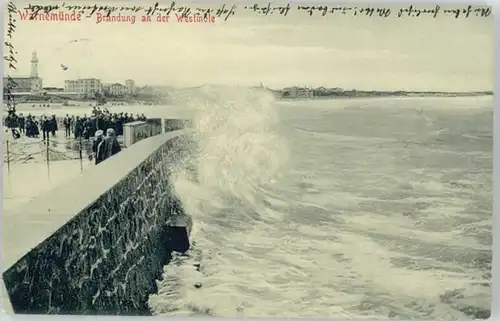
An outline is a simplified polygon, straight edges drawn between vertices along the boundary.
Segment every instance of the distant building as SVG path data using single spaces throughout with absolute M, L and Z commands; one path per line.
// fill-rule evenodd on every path
M 320 87 L 319 87 L 313 90 L 314 91 L 314 95 L 316 96 L 321 95 L 319 96 L 324 95 L 328 93 L 328 89 L 322 86 Z
M 75 92 L 79 93 L 83 96 L 94 97 L 96 93 L 100 92 L 102 89 L 102 85 L 100 79 L 94 78 L 85 78 L 87 79 L 67 80 L 65 81 L 64 92 Z
M 323 87 L 319 87 L 313 90 L 314 96 L 326 96 L 338 94 L 343 92 L 343 89 L 341 88 L 335 87 L 337 88 L 326 88 L 322 86 Z
M 123 85 L 118 83 L 114 83 L 109 86 L 109 95 L 112 96 L 122 96 L 126 94 L 127 92 L 127 87 Z
M 38 60 L 36 51 L 32 52 L 31 67 L 31 73 L 29 77 L 10 77 L 14 82 L 15 86 L 10 91 L 14 93 L 19 92 L 26 92 L 24 93 L 30 92 L 31 94 L 35 94 L 39 93 L 42 89 L 42 78 L 39 77 L 38 72 Z M 3 84 L 4 94 L 6 91 L 9 77 L 4 77 L 3 78 Z
M 14 85 L 12 89 L 11 87 L 11 92 L 15 93 L 16 92 L 31 92 L 32 86 L 32 78 L 30 77 L 11 77 L 11 78 L 14 83 Z M 3 77 L 3 88 L 4 86 L 3 92 L 5 93 L 7 90 L 7 86 L 9 79 L 8 77 Z
M 112 84 L 107 83 L 103 83 L 101 88 L 102 92 L 105 96 L 110 96 L 110 89 Z
M 117 97 L 126 95 L 136 91 L 136 89 L 135 85 L 132 80 L 128 80 L 126 81 L 127 85 L 123 85 L 119 83 L 108 83 L 102 84 L 102 93 L 106 96 L 110 97 L 111 96 Z
M 283 89 L 283 97 L 294 98 L 312 98 L 313 96 L 313 90 L 308 88 L 296 87 L 288 87 Z
M 127 94 L 129 95 L 133 95 L 136 94 L 136 90 L 135 81 L 131 79 L 127 79 L 125 82 L 125 86 L 127 90 Z

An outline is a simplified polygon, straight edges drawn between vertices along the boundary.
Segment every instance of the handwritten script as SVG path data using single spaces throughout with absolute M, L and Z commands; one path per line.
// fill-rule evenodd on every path
M 77 4 L 64 3 L 58 4 L 45 5 L 41 4 L 30 4 L 24 8 L 29 15 L 29 19 L 34 20 L 38 15 L 69 11 L 89 18 L 96 14 L 108 16 L 122 13 L 141 14 L 147 16 L 163 14 L 164 15 L 176 14 L 185 17 L 196 15 L 206 17 L 213 16 L 227 20 L 239 10 L 251 12 L 260 15 L 288 16 L 293 11 L 300 12 L 312 16 L 343 15 L 375 17 L 386 18 L 392 16 L 399 18 L 417 18 L 427 16 L 435 18 L 440 15 L 450 16 L 456 19 L 461 18 L 479 17 L 484 18 L 489 17 L 492 13 L 491 7 L 470 5 L 454 8 L 443 8 L 438 5 L 428 7 L 409 5 L 396 8 L 392 7 L 356 6 L 321 5 L 309 5 L 297 4 L 275 5 L 271 3 L 264 5 L 257 4 L 242 6 L 223 4 L 216 8 L 190 7 L 173 2 L 166 6 L 161 6 L 158 2 L 150 6 L 130 5 L 126 6 Z
M 9 64 L 8 67 L 8 71 L 17 70 L 16 66 L 17 62 L 16 57 L 17 53 L 14 46 L 12 41 L 14 34 L 16 30 L 16 22 L 15 15 L 17 11 L 17 8 L 13 0 L 10 0 L 7 5 L 8 21 L 6 31 L 6 35 L 4 44 L 7 49 L 4 58 Z M 15 113 L 15 105 L 14 96 L 12 93 L 15 87 L 19 85 L 8 75 L 7 83 L 4 90 L 4 96 L 6 99 L 8 113 Z
M 17 64 L 16 56 L 17 52 L 16 52 L 12 42 L 13 36 L 16 30 L 16 21 L 15 16 L 17 9 L 13 0 L 10 0 L 7 5 L 8 20 L 7 24 L 6 33 L 5 45 L 7 49 L 6 55 L 4 57 L 5 60 L 9 62 L 9 69 L 16 70 L 16 62 Z

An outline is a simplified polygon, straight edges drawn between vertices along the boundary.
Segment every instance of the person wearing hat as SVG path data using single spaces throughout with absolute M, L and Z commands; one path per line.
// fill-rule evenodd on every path
M 92 150 L 93 154 L 89 156 L 89 159 L 92 160 L 92 156 L 95 160 L 95 163 L 96 165 L 100 163 L 102 160 L 97 157 L 97 152 L 99 144 L 104 140 L 104 132 L 101 130 L 97 130 L 95 134 L 95 137 L 92 146 Z
M 111 157 L 121 151 L 121 147 L 117 140 L 115 130 L 109 127 L 106 132 L 106 137 L 98 144 L 97 149 L 97 157 L 100 163 L 101 162 Z

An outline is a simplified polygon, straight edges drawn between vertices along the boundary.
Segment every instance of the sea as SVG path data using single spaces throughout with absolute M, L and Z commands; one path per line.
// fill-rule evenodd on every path
M 162 117 L 166 114 L 187 113 L 195 119 L 194 138 L 196 143 L 187 162 L 174 165 L 171 182 L 185 212 L 193 218 L 190 251 L 183 255 L 175 254 L 171 263 L 164 268 L 163 279 L 158 281 L 159 293 L 150 295 L 149 306 L 155 316 L 321 317 L 330 318 L 405 318 L 453 320 L 489 317 L 491 301 L 493 100 L 491 96 L 452 98 L 427 97 L 399 98 L 367 98 L 308 100 L 277 100 L 266 91 L 238 88 L 208 87 L 176 97 L 177 106 L 129 106 L 109 107 L 118 111 L 144 113 L 150 117 Z M 37 108 L 26 106 L 19 109 L 36 114 L 82 114 L 89 106 Z M 196 181 L 189 175 L 191 166 L 198 168 Z
M 491 299 L 493 98 L 489 97 L 443 98 L 436 97 L 309 100 L 276 100 L 268 93 L 242 89 L 209 88 L 182 101 L 194 110 L 196 147 L 191 160 L 198 169 L 197 181 L 190 178 L 185 164 L 178 164 L 172 179 L 174 187 L 186 213 L 193 217 L 192 246 L 188 254 L 176 256 L 164 270 L 158 293 L 150 296 L 149 305 L 155 316 L 319 317 L 332 318 L 410 318 L 452 320 L 490 317 Z

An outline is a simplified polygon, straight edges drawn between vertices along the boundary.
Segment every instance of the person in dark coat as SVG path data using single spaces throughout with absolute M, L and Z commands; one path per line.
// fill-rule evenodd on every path
M 116 138 L 116 134 L 114 130 L 115 129 L 109 128 L 106 133 L 106 136 L 102 142 L 100 142 L 97 148 L 97 157 L 99 158 L 99 162 L 101 162 L 107 159 L 120 152 L 121 151 L 121 147 L 118 142 Z
M 26 119 L 26 136 L 32 138 L 38 138 L 39 134 L 39 131 L 38 124 L 35 119 L 31 114 L 29 114 Z
M 41 120 L 41 128 L 43 135 L 43 140 L 44 142 L 49 139 L 48 138 L 49 133 L 51 130 L 51 122 L 49 118 L 45 116 L 43 116 Z
M 25 131 L 26 125 L 26 120 L 22 113 L 21 113 L 18 118 L 18 120 L 19 130 L 21 134 L 25 134 L 27 132 Z
M 101 114 L 100 113 L 97 117 L 96 122 L 97 122 L 97 126 L 96 126 L 98 130 L 102 130 L 103 132 L 107 130 L 106 121 L 104 118 L 105 117 Z
M 65 128 L 65 137 L 70 137 L 71 133 L 71 129 L 70 131 L 71 125 L 71 119 L 69 115 L 67 114 L 63 121 L 63 124 Z
M 93 115 L 92 115 L 89 120 L 90 124 L 90 136 L 93 137 L 94 137 L 97 130 L 98 130 L 97 125 L 97 118 Z
M 91 134 L 91 128 L 92 126 L 91 121 L 90 119 L 85 117 L 85 119 L 83 123 L 83 131 L 82 135 L 85 140 L 87 140 L 90 138 Z
M 9 112 L 9 114 L 5 120 L 5 125 L 9 128 L 11 129 L 12 135 L 14 139 L 16 139 L 20 138 L 21 135 L 18 129 L 19 125 L 19 116 L 16 115 L 14 110 L 14 112 Z
M 26 132 L 26 136 L 31 138 L 36 136 L 33 134 L 35 133 L 33 129 L 34 123 L 31 118 L 29 114 L 26 118 L 26 126 L 25 124 Z
M 81 137 L 84 129 L 83 124 L 82 118 L 81 120 L 79 116 L 77 116 L 75 122 L 74 135 L 75 139 L 77 139 Z
M 17 138 L 17 133 L 18 133 L 17 129 L 18 125 L 18 117 L 15 113 L 15 111 L 10 111 L 9 110 L 8 115 L 5 119 L 5 126 L 7 126 L 11 131 L 14 138 Z
M 56 131 L 58 131 L 58 127 L 57 120 L 55 115 L 52 115 L 51 119 L 50 120 L 50 130 L 52 134 L 53 138 L 55 135 Z
M 99 164 L 102 160 L 97 155 L 98 147 L 100 143 L 104 140 L 104 132 L 101 130 L 97 130 L 95 134 L 95 138 L 93 142 L 92 147 L 93 156 L 90 157 L 91 158 L 93 157 L 95 160 L 95 165 Z
M 121 117 L 117 115 L 114 119 L 116 131 L 117 136 L 122 136 L 123 134 L 123 117 Z

